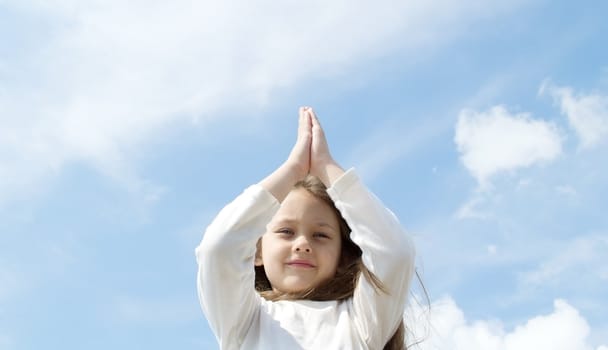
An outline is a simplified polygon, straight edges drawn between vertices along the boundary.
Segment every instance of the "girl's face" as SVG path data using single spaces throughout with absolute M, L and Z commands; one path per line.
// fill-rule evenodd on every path
M 330 206 L 304 189 L 293 189 L 282 203 L 280 208 L 267 227 L 267 231 L 262 238 L 261 251 L 256 252 L 255 265 L 264 267 L 265 272 L 274 290 L 289 293 L 298 292 L 311 288 L 317 287 L 335 276 L 341 252 L 341 238 L 338 219 Z

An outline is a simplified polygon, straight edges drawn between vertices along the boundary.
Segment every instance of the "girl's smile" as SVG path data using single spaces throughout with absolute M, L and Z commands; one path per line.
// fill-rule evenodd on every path
M 288 266 L 299 268 L 314 268 L 315 266 L 314 264 L 306 260 L 300 259 L 296 259 L 288 262 L 287 263 Z

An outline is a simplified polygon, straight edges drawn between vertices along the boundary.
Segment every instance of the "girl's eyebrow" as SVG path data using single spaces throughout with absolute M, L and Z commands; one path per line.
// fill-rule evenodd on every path
M 296 222 L 296 220 L 285 217 L 271 221 L 275 224 L 292 224 Z
M 323 221 L 316 222 L 317 226 L 322 227 L 327 227 L 335 231 L 337 231 L 335 227 L 334 227 L 328 223 Z
M 270 228 L 276 229 L 282 227 L 286 226 L 289 227 L 293 226 L 296 222 L 296 220 L 291 219 L 287 218 L 283 217 L 285 218 L 280 218 L 277 220 L 273 220 L 268 224 Z
M 271 221 L 271 225 L 289 225 L 293 224 L 297 222 L 297 220 L 286 217 L 285 217 L 277 219 L 272 222 Z M 334 231 L 339 232 L 339 230 L 332 225 L 328 223 L 325 221 L 320 220 L 316 222 L 315 221 L 315 225 L 319 227 L 326 227 L 331 229 Z

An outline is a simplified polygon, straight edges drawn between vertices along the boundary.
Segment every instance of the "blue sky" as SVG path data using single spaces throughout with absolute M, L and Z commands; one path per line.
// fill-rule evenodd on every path
M 194 251 L 206 226 L 220 208 L 250 184 L 258 181 L 283 161 L 295 139 L 298 106 L 313 105 L 323 124 L 335 157 L 345 167 L 355 166 L 368 185 L 398 216 L 414 237 L 419 252 L 417 265 L 432 302 L 430 315 L 414 304 L 408 311 L 409 323 L 424 340 L 420 349 L 541 349 L 608 350 L 608 226 L 608 64 L 606 4 L 559 1 L 382 1 L 355 4 L 337 1 L 243 2 L 140 1 L 0 0 L 0 349 L 213 349 L 217 347 L 197 302 Z

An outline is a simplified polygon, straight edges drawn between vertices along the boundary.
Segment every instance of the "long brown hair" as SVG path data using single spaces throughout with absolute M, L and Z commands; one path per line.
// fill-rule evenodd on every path
M 340 232 L 342 240 L 341 253 L 335 277 L 321 286 L 296 293 L 286 293 L 273 290 L 264 270 L 264 266 L 255 266 L 255 288 L 261 296 L 268 300 L 287 300 L 304 299 L 320 301 L 335 300 L 342 301 L 352 297 L 361 273 L 371 283 L 374 288 L 381 292 L 389 293 L 383 284 L 363 263 L 361 257 L 362 251 L 350 238 L 351 229 L 341 215 L 326 190 L 326 186 L 316 177 L 309 175 L 306 178 L 296 183 L 294 188 L 304 189 L 330 206 L 339 220 L 340 224 Z M 385 350 L 405 350 L 405 327 L 402 319 L 398 328 L 383 348 Z M 258 252 L 261 247 L 261 238 L 257 245 Z

